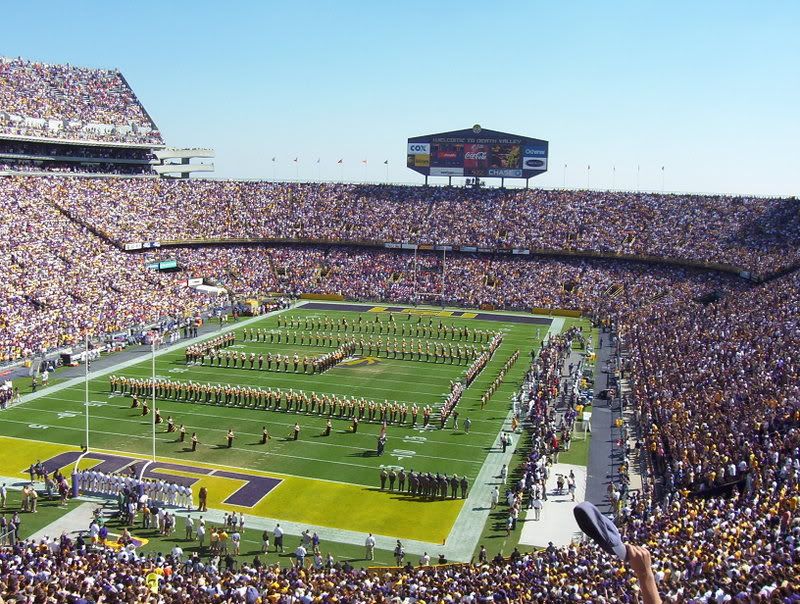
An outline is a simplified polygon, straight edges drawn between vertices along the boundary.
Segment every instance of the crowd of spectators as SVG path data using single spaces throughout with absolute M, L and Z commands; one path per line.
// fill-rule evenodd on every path
M 0 361 L 22 358 L 57 346 L 71 344 L 81 339 L 86 330 L 95 335 L 112 333 L 165 318 L 188 316 L 211 303 L 207 297 L 181 285 L 176 277 L 148 270 L 139 258 L 122 252 L 65 216 L 26 186 L 31 180 L 0 179 L 0 198 L 3 204 L 0 214 L 0 263 L 4 267 L 0 288 Z
M 670 600 L 706 602 L 794 601 L 800 586 L 800 274 L 793 273 L 757 286 L 719 273 L 641 263 L 481 254 L 414 254 L 403 251 L 317 245 L 189 247 L 126 255 L 52 206 L 51 200 L 109 234 L 135 232 L 150 239 L 161 228 L 174 234 L 204 233 L 216 216 L 216 237 L 236 235 L 251 193 L 246 183 L 194 183 L 185 190 L 228 186 L 224 208 L 214 195 L 190 203 L 180 220 L 155 212 L 148 217 L 121 194 L 117 210 L 106 199 L 122 189 L 95 190 L 96 212 L 71 180 L 0 179 L 0 237 L 10 244 L 0 250 L 7 275 L 0 286 L 2 353 L 9 358 L 76 339 L 85 330 L 109 330 L 166 315 L 185 316 L 208 301 L 181 283 L 188 276 L 205 277 L 241 295 L 262 295 L 268 291 L 340 293 L 347 298 L 410 302 L 426 295 L 467 306 L 580 308 L 599 317 L 613 317 L 625 355 L 622 371 L 633 387 L 632 398 L 655 488 L 622 499 L 616 519 L 626 540 L 649 548 L 658 590 Z M 247 602 L 376 601 L 563 601 L 632 602 L 634 578 L 630 571 L 590 545 L 578 544 L 479 564 L 372 572 L 341 566 L 278 569 L 255 562 L 225 571 L 200 563 L 115 554 L 63 539 L 44 544 L 22 543 L 0 553 L 0 593 L 32 599 L 129 601 L 146 598 L 149 575 L 157 574 L 159 598 L 166 602 L 234 600 Z M 713 211 L 708 198 L 693 199 L 671 244 L 696 259 L 704 254 L 733 253 L 738 258 L 764 257 L 756 265 L 767 272 L 795 259 L 786 242 L 796 241 L 797 217 L 790 214 L 789 200 L 739 200 L 723 221 L 727 200 Z M 524 412 L 540 419 L 528 436 L 532 446 L 523 468 L 523 493 L 537 494 L 548 456 L 556 451 L 559 427 L 549 413 L 560 388 L 559 362 L 572 345 L 554 338 L 527 373 Z M 272 212 L 245 214 L 265 224 L 275 215 L 277 233 L 305 237 L 307 225 L 327 234 L 341 228 L 342 217 L 311 209 L 308 221 L 296 220 L 294 202 L 303 207 L 303 189 L 326 191 L 318 203 L 335 198 L 339 212 L 347 212 L 348 187 L 337 185 L 253 185 L 283 197 Z M 453 191 L 434 189 L 429 201 L 403 199 L 400 187 L 375 188 L 398 208 L 427 203 L 428 213 L 406 215 L 437 232 L 430 215 L 445 212 L 440 220 L 457 222 L 458 199 Z M 658 214 L 643 199 L 614 194 L 615 204 L 636 203 L 648 222 L 626 240 L 657 241 Z M 374 233 L 387 233 L 393 216 L 381 221 L 375 192 L 361 200 L 365 213 L 340 232 L 358 238 L 361 220 L 375 220 Z M 513 201 L 544 192 L 475 193 L 500 204 L 513 223 L 527 225 Z M 588 208 L 574 215 L 570 228 L 583 225 L 591 235 L 602 250 L 606 225 Z M 145 264 L 166 255 L 176 259 L 184 271 L 171 275 L 148 271 Z M 478 228 L 477 209 L 452 227 L 457 236 Z M 164 206 L 179 210 L 184 196 L 165 182 Z M 576 193 L 564 193 L 562 207 L 570 209 Z M 529 225 L 519 230 L 532 238 L 544 236 Z M 137 232 L 139 218 L 150 226 Z
M 498 308 L 529 309 L 533 307 L 581 309 L 597 316 L 613 316 L 662 299 L 692 299 L 719 290 L 736 290 L 746 286 L 737 278 L 692 269 L 601 260 L 484 255 L 417 253 L 402 251 L 316 246 L 253 247 L 243 246 L 165 248 L 140 254 L 122 252 L 48 204 L 35 179 L 0 179 L 0 195 L 5 201 L 0 230 L 10 244 L 0 252 L 8 274 L 0 292 L 5 307 L 0 355 L 1 360 L 11 360 L 76 341 L 86 329 L 99 336 L 164 317 L 191 317 L 211 300 L 184 285 L 189 276 L 222 286 L 238 297 L 262 298 L 271 291 L 294 295 L 305 293 L 335 293 L 351 299 L 403 302 L 441 302 L 470 306 L 492 305 Z M 183 270 L 169 275 L 146 269 L 149 262 L 174 258 Z
M 797 199 L 584 191 L 475 189 L 385 185 L 319 184 L 197 180 L 185 181 L 126 179 L 102 180 L 66 178 L 57 183 L 39 180 L 36 184 L 49 190 L 54 203 L 75 213 L 114 242 L 268 239 L 350 242 L 404 242 L 615 255 L 644 255 L 681 262 L 717 263 L 741 268 L 759 275 L 770 274 L 800 261 L 800 216 Z
M 499 308 L 529 310 L 534 307 L 584 310 L 597 316 L 615 316 L 660 299 L 694 299 L 718 290 L 739 290 L 747 285 L 742 279 L 712 272 L 650 264 L 586 259 L 568 259 L 486 254 L 453 254 L 443 258 L 441 253 L 417 253 L 407 251 L 311 246 L 290 246 L 269 248 L 238 246 L 216 246 L 201 248 L 171 248 L 144 253 L 146 262 L 173 256 L 190 276 L 210 279 L 240 295 L 256 295 L 276 291 L 295 295 L 303 293 L 338 293 L 349 299 L 400 302 L 448 303 L 470 307 L 489 305 Z
M 67 64 L 57 65 L 0 57 L 0 133 L 30 137 L 52 138 L 134 143 L 163 144 L 161 136 L 139 101 L 119 71 L 76 67 Z

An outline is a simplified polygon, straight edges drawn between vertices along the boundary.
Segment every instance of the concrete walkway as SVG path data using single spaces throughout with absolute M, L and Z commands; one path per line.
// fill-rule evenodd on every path
M 592 437 L 590 448 L 587 484 L 587 499 L 604 511 L 609 511 L 609 503 L 607 499 L 607 486 L 614 470 L 612 425 L 614 416 L 608 401 L 599 399 L 597 394 L 608 387 L 608 375 L 604 370 L 612 351 L 609 333 L 602 333 L 600 339 L 603 345 L 598 347 L 597 354 L 595 377 L 594 399 L 591 422 Z
M 584 501 L 586 485 L 586 466 L 556 463 L 552 466 L 550 476 L 547 482 L 547 501 L 543 501 L 540 520 L 534 520 L 534 510 L 527 510 L 524 519 L 520 539 L 520 544 L 542 548 L 546 548 L 550 542 L 557 546 L 568 545 L 580 532 L 575 522 L 572 510 L 577 503 Z M 557 474 L 568 476 L 570 471 L 574 472 L 576 480 L 576 491 L 574 503 L 566 489 L 561 495 L 556 495 Z
M 38 541 L 47 537 L 53 538 L 57 538 L 64 534 L 71 536 L 85 530 L 88 530 L 93 518 L 93 511 L 97 508 L 97 503 L 89 502 L 85 502 L 38 531 L 28 538 L 33 540 Z

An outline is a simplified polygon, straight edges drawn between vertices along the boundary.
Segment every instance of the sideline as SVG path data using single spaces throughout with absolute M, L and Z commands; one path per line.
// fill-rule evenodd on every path
M 500 470 L 503 463 L 508 466 L 518 445 L 525 436 L 525 431 L 512 437 L 512 444 L 504 454 L 493 448 L 487 455 L 474 483 L 447 539 L 446 556 L 449 560 L 468 562 L 473 556 L 490 513 L 490 500 L 492 488 L 496 485 L 502 489 L 502 484 L 499 478 Z M 565 318 L 554 318 L 547 332 L 548 337 L 559 335 L 565 323 Z M 504 431 L 509 431 L 514 409 L 510 409 L 496 437 L 495 443 L 499 442 L 500 434 Z
M 168 354 L 192 344 L 196 344 L 213 338 L 225 333 L 236 330 L 263 319 L 296 309 L 306 304 L 306 302 L 302 302 L 291 307 L 270 312 L 263 315 L 258 315 L 229 325 L 221 329 L 201 335 L 192 339 L 185 339 L 163 348 L 158 349 L 155 354 L 156 358 Z M 12 407 L 15 408 L 28 402 L 49 396 L 64 389 L 83 384 L 85 380 L 85 376 L 80 376 L 63 381 L 49 387 L 40 389 L 36 392 L 23 395 L 18 403 Z M 89 373 L 90 380 L 102 377 L 111 373 L 122 370 L 142 362 L 150 354 L 142 354 L 123 362 Z

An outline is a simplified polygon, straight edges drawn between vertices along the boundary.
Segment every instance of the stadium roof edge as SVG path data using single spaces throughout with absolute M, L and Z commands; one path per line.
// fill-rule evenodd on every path
M 454 137 L 471 137 L 476 139 L 502 137 L 513 138 L 519 138 L 531 141 L 535 141 L 543 143 L 549 143 L 545 140 L 526 136 L 519 134 L 505 132 L 482 128 L 477 132 L 472 128 L 467 128 L 458 130 L 439 132 L 425 135 L 421 135 L 407 138 L 409 142 L 415 142 L 424 141 L 433 137 L 453 136 Z

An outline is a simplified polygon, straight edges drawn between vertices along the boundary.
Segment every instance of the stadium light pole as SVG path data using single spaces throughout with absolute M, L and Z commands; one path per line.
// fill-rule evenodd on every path
M 88 330 L 85 335 L 84 366 L 85 364 L 85 399 L 84 403 L 85 409 L 85 451 L 89 451 L 89 341 Z
M 155 380 L 156 376 L 155 371 L 155 334 L 153 334 L 153 338 L 151 342 L 151 348 L 152 356 L 151 354 L 152 376 L 152 410 L 151 414 L 152 418 L 152 459 L 154 463 L 156 459 L 156 389 Z
M 414 303 L 417 304 L 417 249 L 418 245 L 415 245 L 414 250 L 413 273 L 413 278 L 414 286 L 413 295 Z
M 445 278 L 446 270 L 446 249 L 443 249 L 442 270 L 442 283 L 441 302 L 443 309 L 445 305 L 445 282 L 446 276 Z

